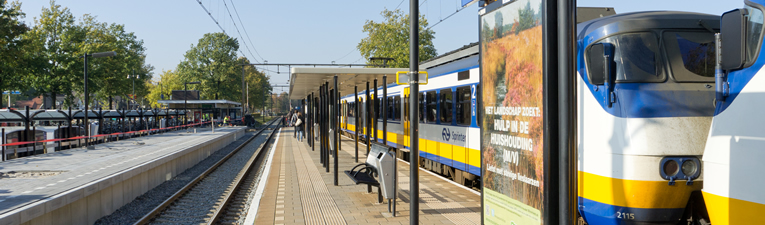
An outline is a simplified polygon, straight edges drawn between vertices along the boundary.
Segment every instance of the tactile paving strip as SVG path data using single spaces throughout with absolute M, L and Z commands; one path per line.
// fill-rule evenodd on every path
M 292 148 L 292 152 L 295 158 L 295 165 L 298 171 L 301 194 L 301 199 L 303 206 L 304 211 L 311 211 L 304 214 L 307 224 L 313 224 L 317 218 L 323 218 L 323 221 L 317 221 L 317 225 L 326 222 L 326 224 L 346 224 L 346 223 L 338 207 L 332 198 L 327 187 L 318 171 L 319 171 L 308 154 L 305 150 L 303 145 L 299 144 Z M 319 211 L 320 216 L 314 215 Z

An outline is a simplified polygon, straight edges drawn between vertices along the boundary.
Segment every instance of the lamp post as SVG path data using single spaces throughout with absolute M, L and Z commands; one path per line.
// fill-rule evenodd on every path
M 108 52 L 102 52 L 89 54 L 85 53 L 83 56 L 84 60 L 84 91 L 85 105 L 84 109 L 85 131 L 86 135 L 90 136 L 88 118 L 89 93 L 88 92 L 88 72 L 87 74 L 88 66 L 88 57 L 96 58 L 116 56 L 116 52 L 112 51 Z M 87 144 L 89 144 L 89 138 L 86 138 L 85 145 L 87 149 L 95 149 Z
M 184 85 L 184 124 L 183 122 L 184 126 L 187 122 L 188 115 L 187 108 L 187 101 L 188 95 L 187 88 L 187 84 L 199 84 L 202 82 L 198 81 L 193 81 L 195 82 L 185 82 Z
M 139 76 L 136 74 L 135 73 L 134 69 L 132 75 L 128 75 L 127 77 L 128 79 L 132 78 L 133 80 L 132 93 L 133 103 L 135 106 L 135 79 Z M 130 109 L 134 109 L 135 108 L 129 107 Z

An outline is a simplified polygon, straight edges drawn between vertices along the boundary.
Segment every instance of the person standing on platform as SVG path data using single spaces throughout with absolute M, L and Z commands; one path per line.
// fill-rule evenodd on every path
M 304 136 L 304 118 L 301 112 L 297 111 L 299 112 L 296 113 L 297 117 L 295 124 L 295 129 L 297 133 L 297 138 L 299 142 L 302 142 L 302 140 Z
M 293 110 L 291 119 L 290 120 L 290 126 L 294 126 L 295 128 L 293 133 L 293 137 L 297 137 L 297 131 L 296 124 L 298 117 L 298 112 L 297 110 Z
M 224 118 L 223 125 L 226 126 L 228 125 L 229 117 L 230 116 L 225 116 Z

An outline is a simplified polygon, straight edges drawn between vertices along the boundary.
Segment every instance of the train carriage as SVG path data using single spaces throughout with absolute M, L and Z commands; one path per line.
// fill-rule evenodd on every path
M 428 84 L 420 86 L 418 109 L 420 154 L 423 167 L 451 177 L 456 181 L 471 186 L 477 185 L 480 174 L 480 145 L 479 138 L 480 132 L 476 118 L 477 114 L 477 94 L 479 78 L 478 61 L 478 45 L 475 43 L 422 63 L 420 67 L 429 73 Z M 405 85 L 394 84 L 388 84 L 387 94 L 388 108 L 383 109 L 382 96 L 377 96 L 377 103 L 372 107 L 376 113 L 377 136 L 380 143 L 405 151 L 409 149 L 409 110 L 409 88 Z M 342 122 L 343 131 L 355 135 L 355 110 L 360 107 L 361 121 L 367 121 L 369 114 L 366 104 L 366 90 L 358 93 L 360 103 L 354 103 L 354 94 L 343 96 L 344 110 Z M 387 119 L 387 140 L 382 140 L 382 119 Z M 362 122 L 360 136 L 367 139 L 366 122 Z M 383 110 L 387 110 L 387 118 L 381 118 Z M 382 95 L 382 89 L 378 86 L 377 95 Z M 374 90 L 370 90 L 370 96 L 374 96 Z M 391 76 L 390 81 L 395 81 Z
M 765 63 L 765 51 L 761 50 L 763 44 L 765 1 L 761 0 L 745 1 L 745 8 L 723 14 L 721 29 L 722 47 L 721 53 L 722 67 L 727 73 L 719 72 L 716 82 L 718 86 L 715 112 L 705 148 L 703 159 L 703 173 L 704 179 L 703 194 L 712 224 L 716 225 L 739 224 L 763 224 L 759 214 L 765 211 L 765 196 L 762 191 L 765 182 L 759 174 L 765 167 L 761 160 L 765 155 L 763 148 L 765 144 L 765 120 L 762 116 L 765 106 L 763 102 L 765 95 L 765 75 L 762 74 Z
M 719 16 L 682 12 L 642 12 L 615 15 L 578 24 L 577 108 L 578 132 L 578 181 L 579 211 L 584 222 L 592 224 L 675 224 L 692 216 L 698 219 L 704 202 L 699 198 L 702 182 L 700 161 L 714 109 L 714 34 L 719 28 Z

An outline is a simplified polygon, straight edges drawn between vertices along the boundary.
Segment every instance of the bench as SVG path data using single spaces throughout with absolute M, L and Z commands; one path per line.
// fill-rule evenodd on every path
M 377 160 L 383 155 L 387 153 L 388 147 L 374 142 L 371 146 L 370 151 L 365 162 L 355 166 L 350 170 L 343 171 L 356 185 L 364 184 L 368 185 L 368 192 L 371 192 L 371 187 L 373 186 L 377 187 L 378 191 L 378 202 L 383 202 L 383 198 L 382 194 L 380 181 L 375 177 L 379 177 L 380 169 Z

